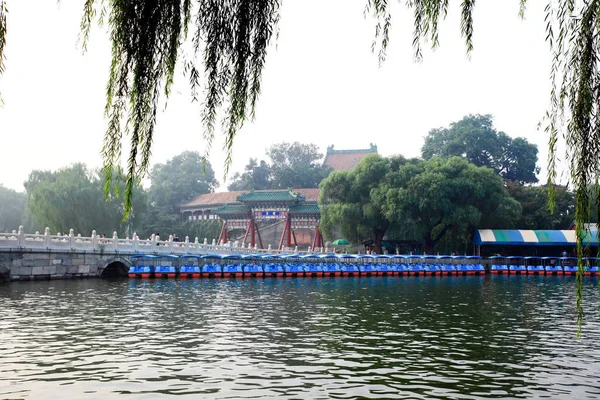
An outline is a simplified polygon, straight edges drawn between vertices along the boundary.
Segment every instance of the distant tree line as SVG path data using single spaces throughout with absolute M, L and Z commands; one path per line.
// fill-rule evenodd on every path
M 131 213 L 127 219 L 123 220 L 124 205 L 122 192 L 117 191 L 106 200 L 104 193 L 104 175 L 81 164 L 77 164 L 54 171 L 32 171 L 24 185 L 26 193 L 19 193 L 1 186 L 0 187 L 0 231 L 12 231 L 22 224 L 27 232 L 41 231 L 48 226 L 53 234 L 67 232 L 71 229 L 88 237 L 94 229 L 98 235 L 112 236 L 114 230 L 121 236 L 132 236 L 135 231 L 143 239 L 157 233 L 164 239 L 175 233 L 182 240 L 186 236 L 212 239 L 218 237 L 220 227 L 217 221 L 202 221 L 195 223 L 180 221 L 179 206 L 200 194 L 211 192 L 218 186 L 212 167 L 196 152 L 185 152 L 162 164 L 157 164 L 151 169 L 149 189 L 144 189 L 139 182 L 136 186 Z M 124 181 L 121 174 L 115 171 L 113 179 L 117 186 L 124 187 Z
M 513 138 L 494 129 L 491 116 L 471 115 L 447 127 L 431 130 L 425 139 L 421 158 L 368 156 L 351 172 L 332 172 L 322 165 L 322 155 L 315 144 L 287 143 L 276 144 L 267 149 L 265 159 L 251 158 L 244 171 L 233 175 L 228 190 L 307 188 L 321 186 L 321 228 L 330 240 L 338 234 L 355 243 L 371 238 L 380 252 L 383 238 L 418 241 L 427 252 L 470 252 L 473 229 L 481 228 L 530 229 L 567 229 L 574 219 L 574 194 L 565 187 L 556 187 L 556 207 L 553 214 L 547 208 L 547 187 L 537 185 L 537 147 L 522 138 Z M 143 238 L 157 232 L 164 238 L 175 232 L 182 241 L 185 236 L 213 239 L 219 236 L 219 221 L 181 221 L 179 207 L 201 194 L 213 192 L 219 187 L 212 168 L 197 152 L 185 152 L 161 164 L 157 164 L 151 169 L 149 186 L 145 189 L 138 183 L 130 217 L 123 222 L 123 199 L 118 192 L 107 200 L 103 195 L 103 176 L 80 163 L 54 171 L 32 171 L 22 194 L 0 186 L 0 231 L 10 231 L 22 224 L 30 232 L 49 226 L 52 232 L 67 232 L 72 228 L 83 235 L 89 235 L 93 229 L 108 236 L 117 231 L 121 237 L 136 232 Z M 116 172 L 113 179 L 121 188 L 125 181 Z

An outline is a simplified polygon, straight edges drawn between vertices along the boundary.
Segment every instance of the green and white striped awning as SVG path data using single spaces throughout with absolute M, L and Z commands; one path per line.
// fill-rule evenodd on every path
M 488 230 L 484 229 L 475 231 L 474 239 L 473 241 L 474 245 L 536 245 L 549 246 L 572 245 L 576 244 L 576 230 Z M 597 231 L 592 231 L 584 234 L 584 245 L 597 245 L 598 240 Z

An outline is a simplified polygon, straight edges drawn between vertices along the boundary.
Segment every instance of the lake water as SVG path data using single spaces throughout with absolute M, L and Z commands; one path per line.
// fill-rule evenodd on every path
M 597 278 L 584 280 L 585 316 L 581 340 L 576 338 L 575 278 L 551 277 L 487 276 L 481 277 L 296 278 L 292 279 L 133 281 L 77 280 L 0 284 L 0 399 L 66 399 L 161 398 L 177 395 L 192 398 L 412 398 L 600 398 L 600 331 Z

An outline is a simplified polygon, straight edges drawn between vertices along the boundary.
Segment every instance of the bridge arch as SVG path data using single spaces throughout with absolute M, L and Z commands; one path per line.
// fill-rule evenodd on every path
M 10 281 L 10 269 L 6 266 L 4 266 L 1 262 L 0 264 L 0 282 L 5 282 Z
M 125 258 L 121 257 L 115 257 L 110 259 L 103 262 L 99 269 L 99 275 L 103 278 L 107 278 L 126 277 L 130 266 L 132 265 L 131 261 Z

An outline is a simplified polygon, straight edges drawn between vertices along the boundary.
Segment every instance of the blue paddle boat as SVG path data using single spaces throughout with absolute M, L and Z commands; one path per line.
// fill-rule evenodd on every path
M 158 257 L 158 264 L 155 268 L 155 272 L 154 274 L 155 278 L 175 278 L 177 274 L 177 270 L 176 261 L 179 257 L 174 255 L 163 255 Z M 166 262 L 164 259 L 170 260 Z
M 500 256 L 493 256 L 488 258 L 491 260 L 490 272 L 493 274 L 508 274 L 509 272 L 509 267 L 507 262 L 506 257 Z
M 224 278 L 244 278 L 244 272 L 243 265 L 240 261 L 242 257 L 240 254 L 229 254 L 227 255 L 222 255 L 221 258 L 223 264 L 221 265 Z
M 506 258 L 509 265 L 509 273 L 511 274 L 515 274 L 519 275 L 528 273 L 525 265 L 525 261 L 524 257 L 520 256 L 508 256 Z
M 577 263 L 577 258 L 575 257 L 560 257 L 560 261 L 564 272 L 564 275 L 576 276 L 578 268 Z
M 184 255 L 180 256 L 181 264 L 179 274 L 180 278 L 191 278 L 195 279 L 199 278 L 201 273 L 201 269 L 199 265 L 198 266 L 198 261 L 201 257 L 197 255 Z
M 440 271 L 440 275 L 443 276 L 452 276 L 457 274 L 457 272 L 456 267 L 452 264 L 450 262 L 450 256 L 436 256 L 436 257 Z
M 201 278 L 222 278 L 222 267 L 220 263 L 222 255 L 212 254 L 200 256 L 206 262 L 202 265 L 201 270 Z
M 154 264 L 155 260 L 159 256 L 151 255 L 134 255 L 130 257 L 133 259 L 134 266 L 133 264 L 129 269 L 128 274 L 129 278 L 141 278 L 145 279 L 150 278 L 154 276 L 155 267 Z
M 524 258 L 527 271 L 528 274 L 533 275 L 544 275 L 545 273 L 545 269 L 543 265 L 543 261 L 539 257 L 533 256 L 529 256 Z
M 564 272 L 560 264 L 560 262 L 559 258 L 555 257 L 542 257 L 541 259 L 544 265 L 544 267 L 546 275 L 563 275 Z

